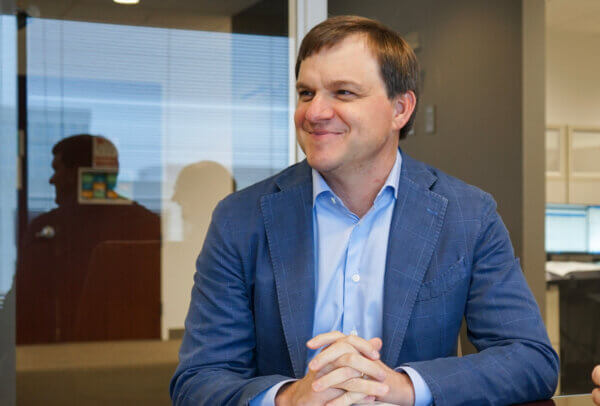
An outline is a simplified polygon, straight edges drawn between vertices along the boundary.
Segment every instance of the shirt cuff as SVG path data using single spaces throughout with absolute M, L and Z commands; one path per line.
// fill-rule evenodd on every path
M 258 395 L 249 401 L 249 406 L 273 406 L 275 403 L 275 398 L 279 389 L 285 384 L 291 382 L 296 381 L 296 379 L 291 379 L 287 380 L 284 380 L 258 394 Z
M 413 385 L 415 395 L 415 399 L 414 406 L 431 406 L 433 402 L 433 398 L 430 389 L 419 373 L 411 367 L 405 366 L 407 367 L 397 367 L 395 370 L 399 372 L 403 372 L 407 374 L 411 380 Z

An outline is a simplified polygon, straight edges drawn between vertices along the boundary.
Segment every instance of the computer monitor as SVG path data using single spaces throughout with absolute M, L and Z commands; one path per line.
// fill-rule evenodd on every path
M 588 217 L 588 208 L 585 206 L 563 205 L 547 205 L 545 223 L 546 227 L 545 238 L 546 253 L 587 253 L 590 251 L 588 233 L 589 222 Z M 593 215 L 596 220 L 600 226 L 600 210 Z M 597 234 L 598 245 L 600 245 L 600 229 Z

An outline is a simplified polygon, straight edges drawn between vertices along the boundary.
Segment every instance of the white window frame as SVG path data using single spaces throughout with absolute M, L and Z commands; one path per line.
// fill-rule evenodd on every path
M 288 156 L 290 165 L 299 162 L 305 158 L 304 154 L 297 143 L 295 133 L 295 126 L 293 120 L 293 115 L 296 105 L 295 74 L 295 66 L 296 58 L 301 41 L 309 30 L 316 25 L 327 18 L 327 0 L 288 0 L 288 19 L 289 39 L 290 43 L 289 50 L 289 109 L 290 113 L 289 122 L 289 129 Z

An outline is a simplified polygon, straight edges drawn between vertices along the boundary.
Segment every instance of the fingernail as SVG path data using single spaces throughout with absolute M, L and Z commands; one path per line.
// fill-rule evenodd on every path
M 379 352 L 374 350 L 374 351 L 371 352 L 371 354 L 372 358 L 377 359 L 379 359 L 380 354 L 379 353 Z
M 322 388 L 320 384 L 316 382 L 313 382 L 312 386 L 314 391 L 320 391 L 321 389 Z

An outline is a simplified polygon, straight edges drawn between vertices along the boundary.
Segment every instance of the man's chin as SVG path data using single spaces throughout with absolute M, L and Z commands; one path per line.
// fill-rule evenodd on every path
M 339 166 L 331 160 L 323 159 L 316 159 L 312 157 L 307 156 L 307 160 L 310 167 L 315 170 L 322 174 L 326 174 L 330 173 L 335 170 Z

